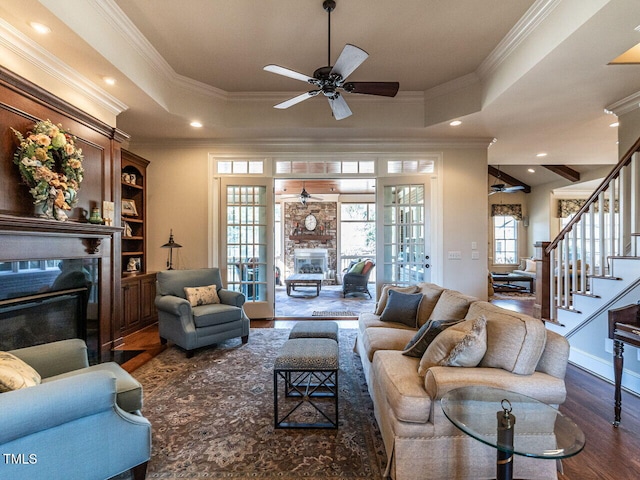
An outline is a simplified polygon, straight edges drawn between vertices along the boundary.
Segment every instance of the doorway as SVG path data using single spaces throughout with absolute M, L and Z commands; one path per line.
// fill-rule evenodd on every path
M 280 282 L 276 282 L 275 317 L 303 316 L 308 317 L 354 317 L 364 311 L 373 311 L 375 302 L 375 274 L 369 276 L 371 296 L 361 292 L 343 294 L 342 279 L 345 271 L 358 260 L 363 261 L 368 258 L 375 261 L 375 179 L 275 179 L 275 263 Z M 296 282 L 300 275 L 322 278 L 319 294 L 314 282 L 308 284 Z

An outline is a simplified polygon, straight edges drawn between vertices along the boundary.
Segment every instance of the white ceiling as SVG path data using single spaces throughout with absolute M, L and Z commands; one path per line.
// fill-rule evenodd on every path
M 399 0 L 392 2 L 365 0 L 336 0 L 337 7 L 331 16 L 331 55 L 333 63 L 346 42 L 358 45 L 371 55 L 348 79 L 355 81 L 400 81 L 400 92 L 394 99 L 357 95 L 345 96 L 354 115 L 335 122 L 324 98 L 314 98 L 286 110 L 273 110 L 271 106 L 310 89 L 304 83 L 263 71 L 261 67 L 272 62 L 308 74 L 327 63 L 327 15 L 320 0 L 3 0 L 0 6 L 0 38 L 12 27 L 17 35 L 35 42 L 51 56 L 120 102 L 123 110 L 117 117 L 117 126 L 132 136 L 132 144 L 152 141 L 290 139 L 381 139 L 439 143 L 461 140 L 496 139 L 489 149 L 490 165 L 529 165 L 541 162 L 534 155 L 545 150 L 544 164 L 607 164 L 617 162 L 616 129 L 608 127 L 616 118 L 605 113 L 605 108 L 640 91 L 640 65 L 606 65 L 614 58 L 640 42 L 640 11 L 637 0 L 466 0 Z M 48 24 L 53 31 L 45 37 L 34 33 L 27 23 L 33 19 Z M 198 131 L 187 125 L 194 118 L 205 123 Z M 118 80 L 113 88 L 102 83 L 104 75 Z M 456 118 L 464 123 L 455 129 L 447 123 Z

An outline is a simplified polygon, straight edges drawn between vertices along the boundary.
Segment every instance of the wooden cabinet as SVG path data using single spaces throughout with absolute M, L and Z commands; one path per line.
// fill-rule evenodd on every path
M 147 273 L 123 278 L 121 283 L 122 293 L 122 316 L 121 335 L 125 336 L 152 324 L 157 321 L 157 312 L 154 304 L 156 293 L 156 277 L 155 273 Z
M 146 215 L 146 171 L 150 161 L 123 149 L 121 156 L 121 188 L 122 204 L 121 208 L 123 232 L 121 253 L 122 259 L 122 278 L 121 282 L 122 294 L 122 319 L 119 333 L 124 336 L 157 322 L 157 313 L 154 305 L 156 288 L 156 276 L 154 272 L 149 272 L 147 268 Z

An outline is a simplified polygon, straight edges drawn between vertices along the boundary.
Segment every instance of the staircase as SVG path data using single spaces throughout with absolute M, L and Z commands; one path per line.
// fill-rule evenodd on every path
M 613 378 L 612 355 L 612 342 L 608 338 L 608 310 L 638 302 L 640 298 L 640 140 L 639 138 L 566 226 L 552 242 L 543 244 L 538 264 L 538 275 L 542 276 L 537 301 L 547 328 L 569 338 L 571 345 L 571 361 L 606 378 Z M 625 357 L 626 387 L 640 394 L 640 354 L 632 346 Z

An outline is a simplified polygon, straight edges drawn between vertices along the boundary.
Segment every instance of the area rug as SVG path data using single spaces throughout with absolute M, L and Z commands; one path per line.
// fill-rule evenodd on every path
M 313 311 L 312 316 L 329 317 L 356 317 L 357 315 L 355 312 L 346 310 L 348 311 Z
M 527 299 L 533 300 L 536 298 L 535 293 L 523 292 L 495 292 L 492 298 L 505 300 L 514 299 L 524 300 Z
M 237 339 L 227 341 L 214 348 L 199 349 L 190 360 L 178 348 L 169 348 L 132 373 L 144 386 L 144 414 L 152 424 L 152 457 L 149 464 L 147 479 L 209 479 L 213 478 L 248 479 L 315 480 L 324 479 L 382 479 L 386 461 L 383 444 L 374 418 L 372 403 L 367 391 L 359 358 L 352 351 L 356 330 L 340 329 L 339 411 L 340 415 L 339 429 L 273 429 L 273 362 L 289 333 L 286 329 L 251 329 L 249 343 L 244 345 Z

